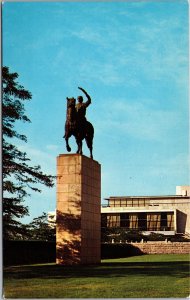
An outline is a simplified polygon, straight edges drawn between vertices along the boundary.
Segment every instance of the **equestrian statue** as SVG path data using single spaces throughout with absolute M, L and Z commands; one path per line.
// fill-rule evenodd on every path
M 82 141 L 85 139 L 87 145 L 90 151 L 90 156 L 93 160 L 93 153 L 92 155 L 93 145 L 94 129 L 92 124 L 86 120 L 86 109 L 91 103 L 91 99 L 87 92 L 82 88 L 78 87 L 85 95 L 87 97 L 87 101 L 83 103 L 83 98 L 82 96 L 78 96 L 77 101 L 78 99 L 78 103 L 76 105 L 76 99 L 74 98 L 66 98 L 67 100 L 67 108 L 66 117 L 65 128 L 65 132 L 64 139 L 65 137 L 67 151 L 69 152 L 71 151 L 71 147 L 69 145 L 69 141 L 68 141 L 71 136 L 75 136 L 76 142 L 78 146 L 77 153 L 82 154 Z

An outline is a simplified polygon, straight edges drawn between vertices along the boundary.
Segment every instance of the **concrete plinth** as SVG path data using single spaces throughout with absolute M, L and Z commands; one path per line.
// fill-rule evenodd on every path
M 56 222 L 56 262 L 59 264 L 79 264 L 100 263 L 100 243 L 101 221 L 101 169 L 99 163 L 85 156 L 77 154 L 62 154 L 57 157 L 57 199 Z

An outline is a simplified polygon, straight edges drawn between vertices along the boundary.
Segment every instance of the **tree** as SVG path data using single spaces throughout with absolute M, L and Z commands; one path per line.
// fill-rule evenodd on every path
M 48 217 L 46 213 L 44 211 L 42 215 L 38 217 L 33 219 L 33 221 L 29 224 L 28 225 L 29 230 L 28 231 L 28 239 L 32 240 L 51 241 L 55 241 L 56 236 L 55 223 L 53 220 L 49 220 L 49 223 L 48 221 Z
M 18 77 L 18 73 L 10 73 L 8 67 L 3 67 L 2 70 L 3 97 L 2 106 L 2 121 L 3 145 L 2 149 L 3 159 L 3 234 L 5 239 L 13 238 L 18 234 L 24 234 L 25 228 L 18 219 L 28 214 L 29 210 L 24 204 L 24 200 L 30 195 L 29 192 L 31 190 L 41 192 L 38 183 L 43 184 L 48 187 L 52 187 L 54 183 L 53 182 L 54 176 L 44 174 L 41 170 L 40 166 L 30 166 L 30 160 L 27 156 L 26 152 L 21 151 L 16 145 L 16 140 L 18 139 L 22 141 L 27 142 L 26 136 L 21 134 L 16 131 L 15 126 L 17 121 L 30 122 L 29 118 L 25 114 L 24 101 L 30 100 L 32 96 L 30 92 L 26 90 L 16 81 Z

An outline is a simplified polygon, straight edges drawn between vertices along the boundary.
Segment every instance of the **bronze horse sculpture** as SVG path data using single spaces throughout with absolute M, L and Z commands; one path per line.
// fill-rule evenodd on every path
M 71 151 L 71 147 L 69 145 L 69 141 L 68 141 L 71 136 L 75 137 L 78 148 L 76 153 L 82 154 L 82 143 L 85 138 L 85 140 L 87 145 L 90 151 L 90 156 L 93 160 L 93 153 L 92 155 L 93 145 L 94 129 L 92 124 L 85 119 L 87 118 L 81 119 L 77 111 L 76 106 L 76 99 L 74 98 L 68 98 L 67 96 L 67 108 L 66 117 L 65 128 L 65 132 L 64 139 L 65 137 L 67 151 L 69 152 Z

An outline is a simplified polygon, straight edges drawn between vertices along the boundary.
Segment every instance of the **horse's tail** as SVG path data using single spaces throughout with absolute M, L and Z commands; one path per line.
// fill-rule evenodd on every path
M 93 139 L 94 135 L 94 128 L 92 124 L 88 121 L 86 121 L 86 136 L 87 136 Z
M 86 131 L 85 138 L 88 148 L 92 149 L 93 145 L 94 129 L 93 125 L 89 122 L 87 120 L 86 125 Z
M 88 147 L 90 150 L 90 156 L 93 160 L 93 153 L 92 155 L 93 147 L 93 141 L 94 133 L 94 129 L 93 125 L 89 122 L 87 120 L 86 125 L 86 132 L 85 137 L 86 143 Z

